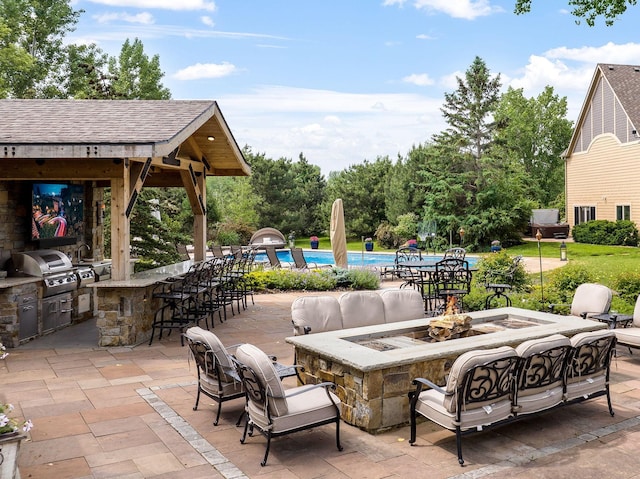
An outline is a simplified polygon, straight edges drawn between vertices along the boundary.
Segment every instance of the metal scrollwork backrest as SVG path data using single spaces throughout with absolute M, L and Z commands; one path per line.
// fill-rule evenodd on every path
M 491 401 L 512 394 L 513 390 L 513 376 L 517 362 L 517 357 L 509 357 L 495 360 L 482 365 L 475 366 L 466 373 L 458 391 L 458 411 L 462 409 L 464 404 L 479 402 Z
M 188 337 L 186 338 L 193 357 L 199 369 L 206 374 L 219 380 L 220 376 L 219 364 L 215 355 L 208 345 L 200 341 L 195 341 Z
M 266 389 L 257 375 L 252 368 L 236 360 L 234 362 L 241 379 L 249 400 L 253 401 L 264 406 L 267 404 L 267 394 Z
M 565 366 L 571 347 L 568 345 L 549 349 L 529 356 L 521 359 L 521 363 L 519 368 L 518 387 L 521 390 L 548 386 L 563 380 Z
M 615 336 L 604 337 L 599 338 L 589 343 L 584 344 L 574 349 L 574 351 L 569 369 L 569 373 L 570 377 L 575 377 L 584 376 L 608 369 L 615 342 Z

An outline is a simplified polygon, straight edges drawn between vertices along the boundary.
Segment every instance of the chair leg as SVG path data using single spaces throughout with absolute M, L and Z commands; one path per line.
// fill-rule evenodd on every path
M 336 443 L 338 451 L 342 451 L 343 449 L 340 442 L 340 415 L 338 415 L 336 419 Z
M 265 454 L 263 461 L 261 462 L 261 466 L 266 466 L 268 455 L 269 455 L 271 438 L 271 431 L 267 431 L 267 442 Z
M 193 405 L 193 410 L 196 411 L 198 407 L 200 396 L 201 393 L 200 386 L 198 386 L 196 400 L 194 407 Z M 199 382 L 199 377 L 198 380 Z
M 611 400 L 609 387 L 607 385 L 606 390 L 606 394 L 609 411 L 611 416 L 613 417 L 615 414 L 614 409 L 613 411 Z
M 214 426 L 217 426 L 219 422 L 221 411 L 222 403 L 221 399 L 219 402 L 218 400 L 218 407 L 215 421 L 213 423 Z
M 462 445 L 461 430 L 459 426 L 457 426 L 456 429 L 456 441 L 458 457 L 458 461 L 461 466 L 463 466 L 464 462 L 462 455 Z
M 242 437 L 240 440 L 240 443 L 243 444 L 245 443 L 246 438 L 249 426 L 249 420 L 247 417 L 247 422 L 246 420 L 245 425 Z

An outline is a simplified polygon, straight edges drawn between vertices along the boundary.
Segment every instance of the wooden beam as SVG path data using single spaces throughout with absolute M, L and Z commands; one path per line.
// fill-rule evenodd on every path
M 130 222 L 126 215 L 126 211 L 130 196 L 129 187 L 130 183 L 129 176 L 129 168 L 124 168 L 120 178 L 112 178 L 111 183 L 111 250 L 112 264 L 111 279 L 116 281 L 127 280 L 130 278 Z
M 198 180 L 197 181 L 198 176 L 192 171 L 181 171 L 182 182 L 187 194 L 194 215 L 202 214 L 201 215 L 206 214 L 206 208 L 203 199 L 203 195 Z M 201 177 L 205 175 L 200 175 Z
M 136 162 L 128 162 L 129 170 L 129 178 L 130 196 L 126 212 L 127 219 L 129 218 L 132 210 L 144 184 L 144 182 L 149 172 L 151 166 L 152 158 L 148 158 L 144 163 Z
M 202 207 L 202 213 L 198 213 L 194 212 L 194 261 L 202 261 L 206 259 L 206 255 L 207 247 L 206 243 L 207 237 L 207 233 L 206 210 L 204 206 L 206 203 L 206 175 L 203 174 L 195 178 L 197 182 L 196 190 L 200 192 L 200 200 Z
M 106 159 L 94 160 L 80 159 L 54 160 L 40 159 L 36 160 L 28 159 L 0 159 L 0 179 L 23 180 L 95 180 L 108 179 L 121 176 L 124 167 L 122 159 Z

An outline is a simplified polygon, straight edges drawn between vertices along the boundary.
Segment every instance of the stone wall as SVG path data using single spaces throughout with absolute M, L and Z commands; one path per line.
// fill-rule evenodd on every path
M 345 422 L 372 433 L 377 433 L 409 423 L 409 392 L 415 390 L 412 380 L 416 377 L 426 378 L 439 384 L 443 384 L 445 377 L 456 357 L 433 359 L 428 361 L 372 371 L 362 371 L 337 362 L 333 362 L 314 353 L 296 351 L 296 363 L 304 367 L 303 379 L 306 384 L 314 384 L 326 381 L 336 383 L 336 393 L 343 403 L 341 417 Z
M 146 288 L 104 287 L 99 288 L 97 298 L 97 326 L 100 332 L 99 346 L 107 347 L 131 345 L 135 345 L 149 340 L 151 332 L 154 315 L 161 305 L 160 301 L 152 298 L 152 291 L 155 285 L 151 285 Z

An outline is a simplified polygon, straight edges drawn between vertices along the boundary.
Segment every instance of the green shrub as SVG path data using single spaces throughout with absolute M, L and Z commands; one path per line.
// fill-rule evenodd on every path
M 593 220 L 573 226 L 572 234 L 575 242 L 607 245 L 638 246 L 638 232 L 637 228 L 633 222 L 626 220 L 622 220 L 614 222 L 606 220 Z
M 481 260 L 477 262 L 476 266 L 478 271 L 474 273 L 474 281 L 484 285 L 484 280 L 485 276 L 488 271 L 507 271 L 511 268 L 514 258 L 508 254 L 504 249 L 498 253 L 494 253 L 483 256 Z M 515 272 L 512 284 L 514 291 L 524 291 L 528 290 L 530 286 L 530 282 L 522 261 L 518 266 Z
M 271 290 L 316 291 L 329 291 L 337 288 L 360 289 L 378 289 L 380 282 L 379 277 L 376 273 L 369 270 L 332 268 L 319 270 L 299 270 L 279 269 L 259 270 L 253 271 L 247 275 L 250 287 L 257 292 L 262 292 Z
M 396 233 L 393 226 L 386 222 L 380 224 L 376 230 L 375 235 L 379 245 L 383 248 L 390 249 L 397 249 L 401 243 L 401 239 Z
M 621 274 L 614 278 L 613 283 L 613 287 L 620 297 L 623 300 L 631 305 L 635 305 L 636 300 L 640 291 L 640 272 L 634 271 L 636 272 L 626 272 Z
M 551 271 L 548 275 L 549 280 L 548 284 L 544 286 L 548 302 L 561 303 L 570 303 L 577 288 L 580 284 L 595 282 L 595 277 L 586 267 L 570 263 L 564 267 Z

